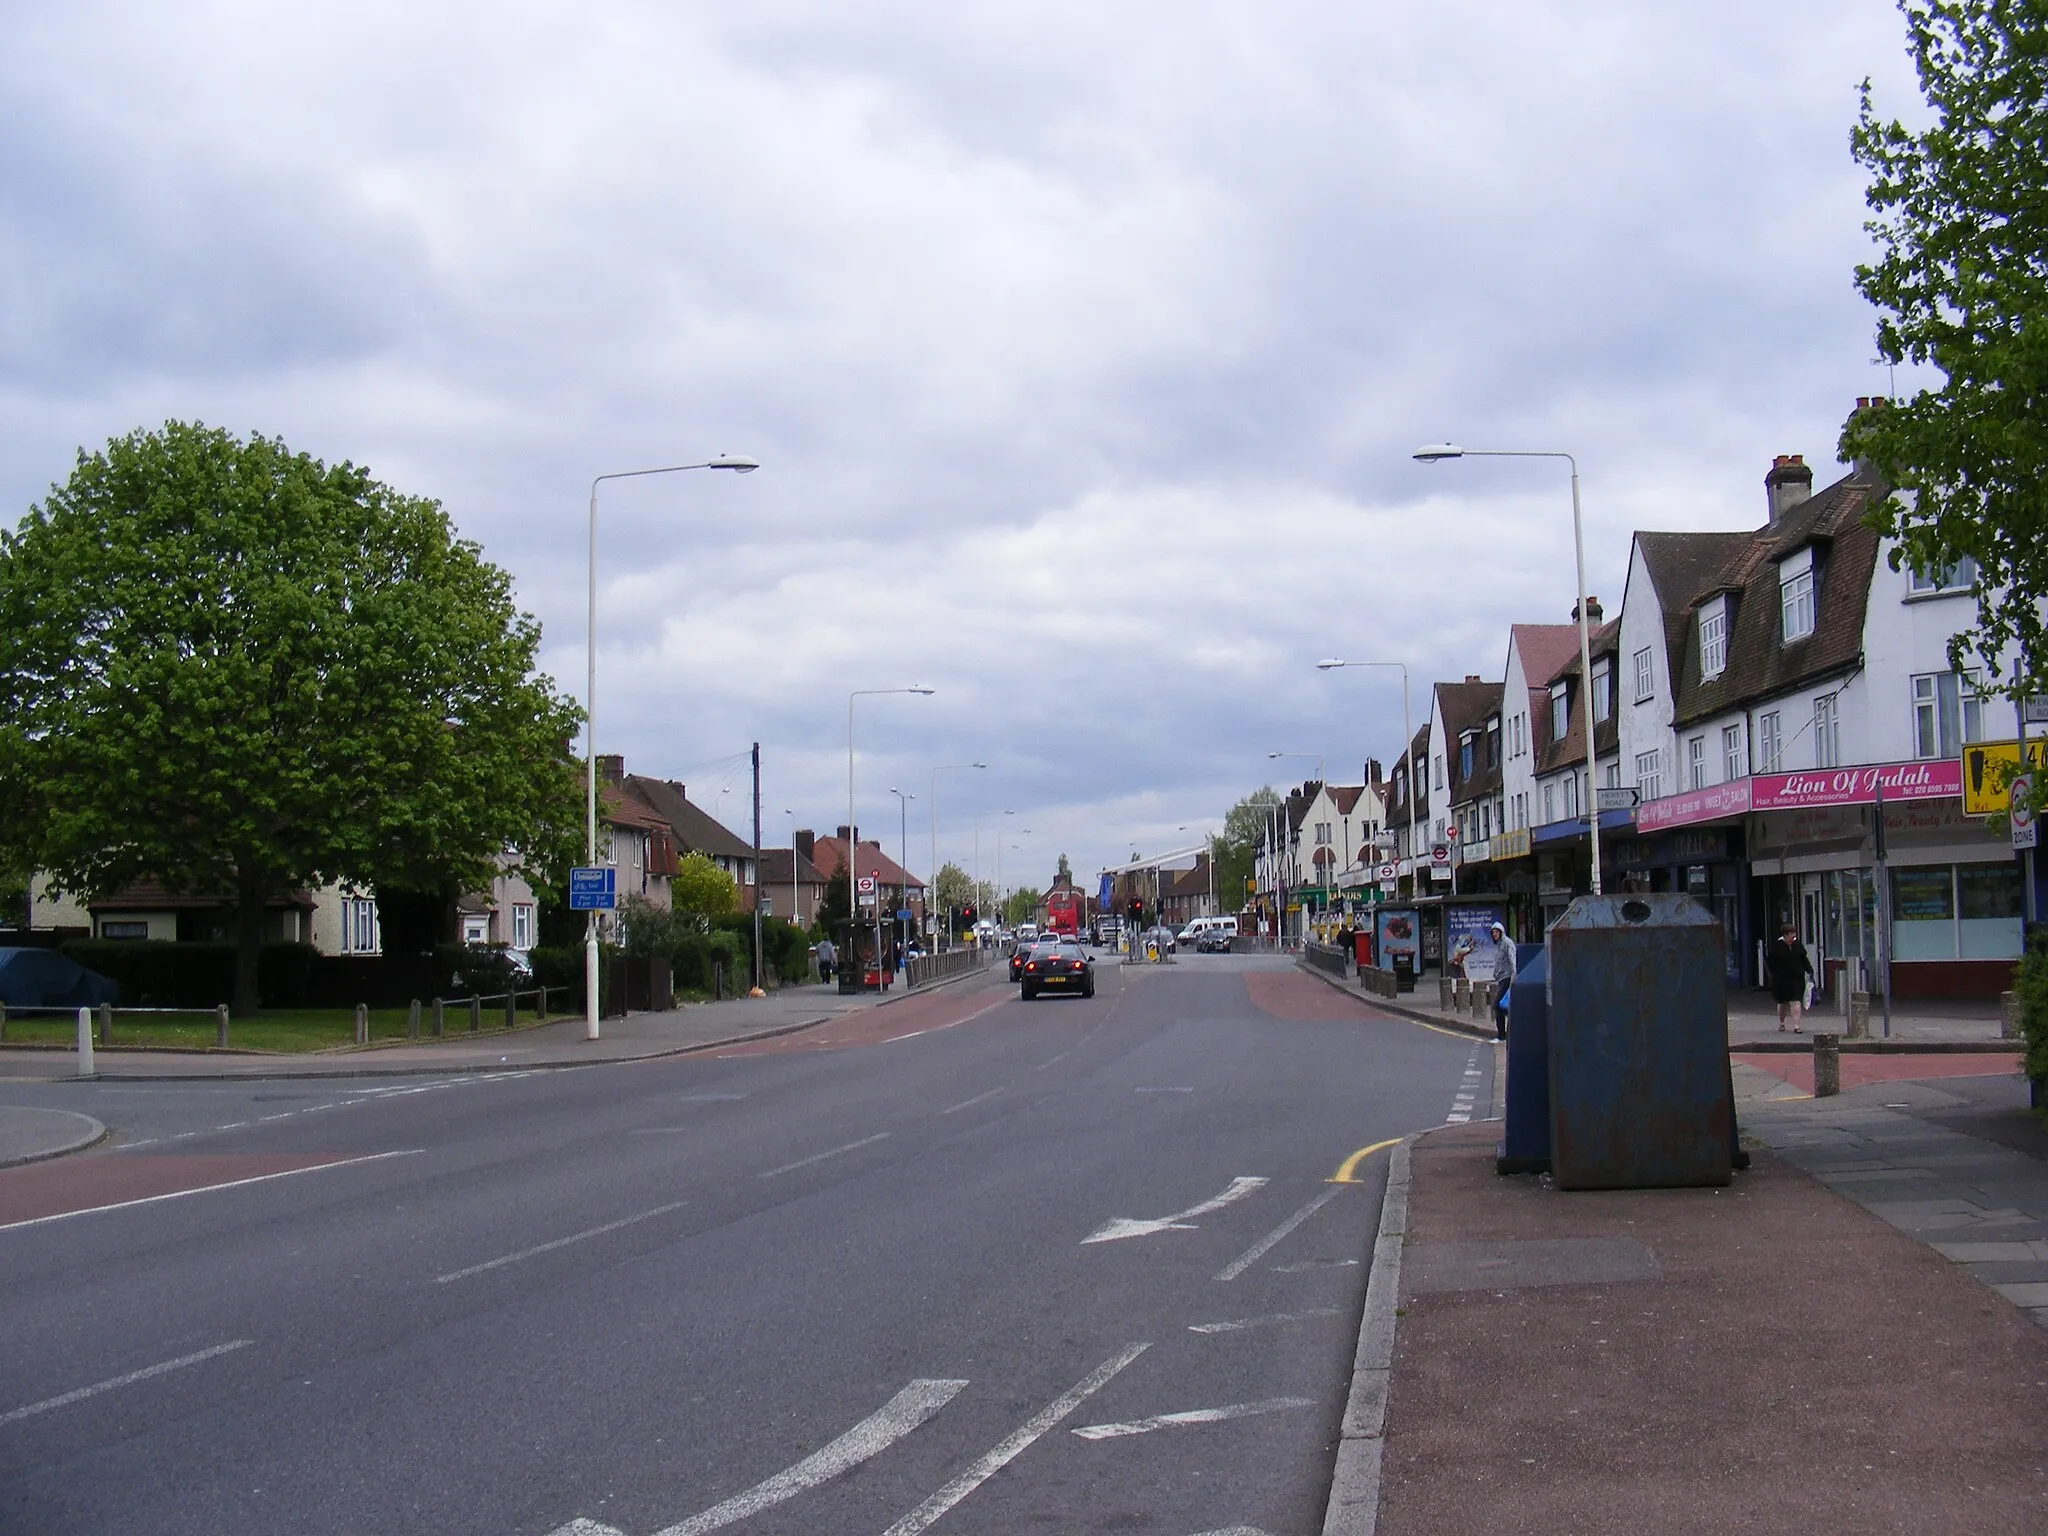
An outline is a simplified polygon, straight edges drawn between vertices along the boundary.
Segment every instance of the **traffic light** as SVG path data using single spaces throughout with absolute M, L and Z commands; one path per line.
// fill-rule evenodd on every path
M 962 927 L 969 929 L 973 928 L 977 921 L 977 909 L 972 903 L 962 907 L 961 914 Z
M 1129 901 L 1128 914 L 1128 920 L 1133 927 L 1143 927 L 1143 920 L 1144 908 L 1142 899 L 1134 897 Z

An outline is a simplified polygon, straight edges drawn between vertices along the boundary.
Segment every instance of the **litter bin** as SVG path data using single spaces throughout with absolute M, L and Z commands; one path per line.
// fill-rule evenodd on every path
M 1560 1190 L 1725 1185 L 1731 1178 L 1735 1132 L 1727 1038 L 1723 933 L 1718 917 L 1686 894 L 1579 897 L 1548 933 L 1548 1073 L 1551 1171 Z
M 1525 944 L 1518 946 L 1519 971 L 1510 987 L 1503 1137 L 1497 1148 L 1496 1171 L 1503 1175 L 1547 1172 L 1550 1168 L 1548 1029 L 1548 957 L 1543 945 Z
M 1395 977 L 1397 993 L 1408 993 L 1415 991 L 1416 979 L 1414 956 L 1402 952 L 1393 957 L 1393 969 Z

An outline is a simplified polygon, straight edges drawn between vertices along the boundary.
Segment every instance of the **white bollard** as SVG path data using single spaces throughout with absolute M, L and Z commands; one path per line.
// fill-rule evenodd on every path
M 93 1036 L 93 1022 L 92 1009 L 80 1006 L 77 1016 L 77 1047 L 78 1055 L 77 1076 L 88 1077 L 95 1075 Z

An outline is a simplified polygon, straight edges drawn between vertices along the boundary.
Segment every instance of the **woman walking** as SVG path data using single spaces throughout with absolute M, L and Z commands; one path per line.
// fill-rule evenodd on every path
M 1814 970 L 1794 924 L 1787 920 L 1780 937 L 1769 948 L 1766 958 L 1767 980 L 1777 1007 L 1779 1032 L 1784 1032 L 1789 1025 L 1792 1033 L 1801 1033 L 1802 1006 L 1808 980 L 1814 977 Z

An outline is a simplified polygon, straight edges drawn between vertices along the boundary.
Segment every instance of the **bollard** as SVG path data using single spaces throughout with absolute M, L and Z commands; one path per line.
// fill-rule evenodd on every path
M 481 1025 L 481 997 L 473 993 L 469 999 L 469 1027 L 472 1034 L 480 1033 Z
M 1867 1039 L 1869 1034 L 1870 997 L 1867 992 L 1858 991 L 1850 994 L 1848 1001 L 1848 1018 L 1846 1039 Z
M 113 1020 L 113 1009 L 111 1005 L 102 1003 L 98 1009 L 98 1042 L 102 1047 L 111 1043 L 111 1035 Z
M 436 1038 L 441 1038 L 444 1031 L 444 1022 L 445 1004 L 443 999 L 437 996 L 431 1000 L 432 1020 L 432 1035 Z
M 95 1076 L 91 1009 L 80 1006 L 77 1015 L 77 1050 L 78 1056 L 77 1075 L 81 1077 Z
M 714 990 L 715 1000 L 724 1000 L 724 967 L 722 961 L 714 961 L 713 968 Z
M 229 1046 L 230 1012 L 227 1005 L 220 1004 L 215 1007 L 216 1035 L 216 1048 L 224 1050 Z
M 547 988 L 543 985 L 537 989 L 538 1003 L 538 1020 L 543 1023 L 547 1022 L 548 1017 L 547 998 Z
M 2020 1008 L 2017 992 L 2009 990 L 2000 994 L 2001 1016 L 2000 1039 L 2020 1039 L 2022 1032 L 2019 1026 Z
M 354 1020 L 354 1043 L 358 1046 L 367 1046 L 369 1039 L 368 1010 L 366 1005 L 360 1003 L 355 1007 Z
M 505 1000 L 505 1028 L 509 1030 L 516 1028 L 517 1024 L 517 991 L 508 990 Z
M 1839 1068 L 1840 1064 L 1839 1045 L 1840 1037 L 1834 1034 L 1816 1032 L 1812 1037 L 1813 1049 L 1814 1098 L 1836 1096 L 1840 1090 Z
M 1451 980 L 1451 998 L 1450 1007 L 1452 1011 L 1460 1013 L 1467 1011 L 1471 983 L 1468 978 L 1458 977 Z
M 422 1005 L 420 1000 L 412 999 L 409 1004 L 408 1019 L 408 1038 L 415 1041 L 419 1039 L 422 1013 Z
M 1454 980 L 1449 975 L 1439 977 L 1440 1011 L 1447 1012 L 1452 1011 L 1453 1004 Z

